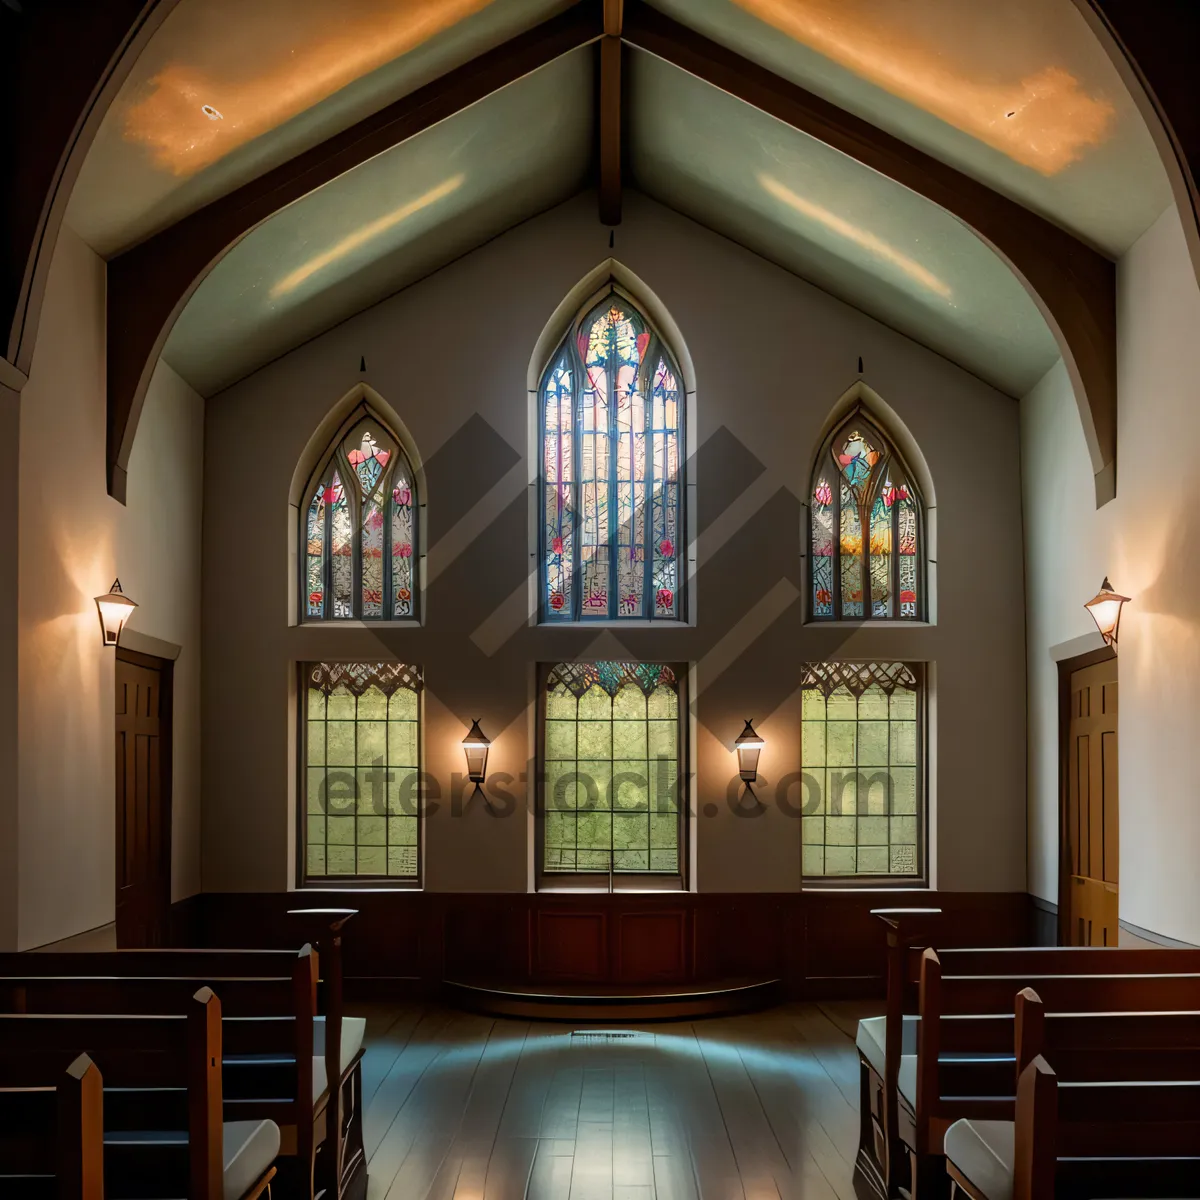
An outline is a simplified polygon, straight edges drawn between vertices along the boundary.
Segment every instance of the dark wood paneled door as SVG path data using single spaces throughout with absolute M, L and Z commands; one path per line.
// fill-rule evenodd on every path
M 1066 749 L 1065 797 L 1066 870 L 1064 940 L 1069 945 L 1114 946 L 1118 944 L 1119 803 L 1117 737 L 1117 661 L 1116 657 L 1070 672 Z
M 116 664 L 116 930 L 118 945 L 123 948 L 143 948 L 166 945 L 170 907 L 171 801 L 171 715 L 172 665 L 169 661 L 118 648 Z

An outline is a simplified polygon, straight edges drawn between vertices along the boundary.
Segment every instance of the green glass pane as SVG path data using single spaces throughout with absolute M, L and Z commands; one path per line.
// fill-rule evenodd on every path
M 415 878 L 417 873 L 417 852 L 415 844 L 411 846 L 392 846 L 388 848 L 388 875 L 395 877 Z
M 330 845 L 327 849 L 327 870 L 329 875 L 351 875 L 355 873 L 356 865 L 356 852 L 353 846 Z
M 382 816 L 359 816 L 357 824 L 357 841 L 359 846 L 381 846 L 387 844 L 387 837 L 386 818 Z
M 877 685 L 872 685 L 863 693 L 858 702 L 858 716 L 860 720 L 887 720 L 889 715 L 889 703 L 887 694 Z
M 648 811 L 650 799 L 650 774 L 646 760 L 613 762 L 612 797 L 612 807 L 628 810 Z
M 827 720 L 857 720 L 857 700 L 847 688 L 839 687 L 828 697 L 826 711 Z
M 361 815 L 373 815 L 384 816 L 386 809 L 386 771 L 381 767 L 359 767 L 356 771 L 356 812 Z
M 867 721 L 858 723 L 858 764 L 865 767 L 874 766 L 886 766 L 888 762 L 889 726 L 886 721 Z
M 597 684 L 592 684 L 579 700 L 578 707 L 578 716 L 581 721 L 589 719 L 602 719 L 606 721 L 611 718 L 612 702 L 606 691 Z
M 353 768 L 329 768 L 326 775 L 324 797 L 324 811 L 333 816 L 354 814 L 356 807 L 356 780 Z
M 819 688 L 807 688 L 802 691 L 802 702 L 801 719 L 806 722 L 823 722 L 826 718 L 826 703 L 824 695 Z
M 356 818 L 352 816 L 329 816 L 327 820 L 327 841 L 330 846 L 353 846 L 355 842 L 355 834 Z
M 613 869 L 617 872 L 646 872 L 649 868 L 649 851 L 645 849 L 616 849 L 614 853 Z
M 613 845 L 615 849 L 636 849 L 649 847 L 649 819 L 647 815 L 622 815 L 618 814 L 613 816 Z
M 660 685 L 651 692 L 647 700 L 647 716 L 652 719 L 678 719 L 678 696 L 675 690 L 665 685 Z
M 573 721 L 547 720 L 545 732 L 545 756 L 547 760 L 575 759 L 577 747 L 576 739 L 577 723 Z
M 917 840 L 917 824 L 915 816 L 902 816 L 890 818 L 891 832 L 890 842 L 895 845 L 915 845 Z
M 317 769 L 309 769 L 307 773 L 307 813 L 312 814 L 321 814 L 325 813 L 324 795 L 325 771 L 322 767 Z
M 648 728 L 648 753 L 651 758 L 662 756 L 677 759 L 678 753 L 678 720 L 656 720 L 650 722 Z
M 650 870 L 654 872 L 671 873 L 677 873 L 679 869 L 678 862 L 678 852 L 676 848 L 651 848 L 650 855 Z
M 407 767 L 395 767 L 390 769 L 393 779 L 386 784 L 387 812 L 393 815 L 404 815 L 415 818 L 419 810 L 421 790 L 419 774 L 415 768 Z
M 646 698 L 640 687 L 634 684 L 625 684 L 616 692 L 612 702 L 612 715 L 615 720 L 646 720 L 647 706 Z
M 875 816 L 873 817 L 860 817 L 858 821 L 858 845 L 863 846 L 886 846 L 888 842 L 888 818 L 884 816 Z
M 804 876 L 813 877 L 822 876 L 825 872 L 825 866 L 824 857 L 825 849 L 823 845 L 812 845 L 804 844 L 802 852 L 802 871 Z
M 562 684 L 558 684 L 546 694 L 546 719 L 575 720 L 577 715 L 577 702 L 573 694 Z
M 401 687 L 396 690 L 389 699 L 387 716 L 389 721 L 401 721 L 418 722 L 418 696 L 416 692 L 408 688 Z
M 607 721 L 588 721 L 580 720 L 577 725 L 578 737 L 578 758 L 583 759 L 595 759 L 612 757 L 612 724 Z
M 916 763 L 916 722 L 904 721 L 892 721 L 891 726 L 891 761 L 896 764 L 911 765 Z
M 325 821 L 324 816 L 309 815 L 306 821 L 306 840 L 309 845 L 324 844 L 326 836 Z
M 307 852 L 307 871 L 310 876 L 323 876 L 326 872 L 326 851 L 324 845 L 309 845 Z
M 357 726 L 357 761 L 359 765 L 382 764 L 386 761 L 388 752 L 387 737 L 389 727 L 384 721 L 360 721 Z
M 674 814 L 679 808 L 679 776 L 677 759 L 673 757 L 669 759 L 657 759 L 649 763 L 650 795 L 651 812 Z
M 855 770 L 851 769 L 838 768 L 826 770 L 826 796 L 827 812 L 832 816 L 850 816 L 857 812 L 857 775 Z
M 889 812 L 888 802 L 891 786 L 888 768 L 862 768 L 860 772 L 859 789 L 859 815 L 887 816 Z
M 546 767 L 545 805 L 547 812 L 572 810 L 582 806 L 587 800 L 586 792 L 578 776 L 585 773 L 579 771 L 577 762 L 547 762 Z
M 614 721 L 612 728 L 612 756 L 618 759 L 645 758 L 647 754 L 647 725 L 645 721 Z
M 853 846 L 827 845 L 825 849 L 825 875 L 854 874 L 856 869 L 856 851 Z
M 388 699 L 377 686 L 372 686 L 358 699 L 357 720 L 362 721 L 386 721 L 388 714 Z
M 852 846 L 856 844 L 856 831 L 857 819 L 852 817 L 839 817 L 832 816 L 825 818 L 826 834 L 825 841 L 828 846 Z
M 651 813 L 649 817 L 649 827 L 650 847 L 655 848 L 664 848 L 677 849 L 678 837 L 678 818 L 673 814 L 660 815 Z
M 594 850 L 579 848 L 575 853 L 576 870 L 583 872 L 607 873 L 610 867 L 611 857 L 610 852 L 606 849 L 602 850 L 598 849 Z
M 876 874 L 880 875 L 889 873 L 889 854 L 886 846 L 860 846 L 857 857 L 857 874 Z
M 576 765 L 579 776 L 581 807 L 586 797 L 592 797 L 592 806 L 598 809 L 607 809 L 611 807 L 611 799 L 613 764 L 608 760 L 580 761 Z
M 357 705 L 356 698 L 346 689 L 342 687 L 333 692 L 328 698 L 326 716 L 327 720 L 340 720 L 353 721 L 357 715 Z
M 825 818 L 821 816 L 808 816 L 802 818 L 802 838 L 804 846 L 815 845 L 823 845 L 825 841 Z
M 355 766 L 355 723 L 348 721 L 332 721 L 327 724 L 326 760 L 329 765 L 348 766 Z
M 809 815 L 825 814 L 828 810 L 827 801 L 827 792 L 828 776 L 825 770 L 817 768 L 802 772 L 801 804 L 804 814 Z
M 889 770 L 892 780 L 892 801 L 891 810 L 893 814 L 916 814 L 916 769 L 912 767 L 893 767 Z
M 387 873 L 387 849 L 384 845 L 359 846 L 357 858 L 357 873 L 361 875 L 383 875 Z
M 575 842 L 575 818 L 573 814 L 555 813 L 551 812 L 545 816 L 544 833 L 544 844 L 546 849 L 574 848 Z
M 808 768 L 824 766 L 826 761 L 825 754 L 826 726 L 824 722 L 814 722 L 805 720 L 801 727 L 802 734 L 801 747 L 801 761 L 804 768 Z
M 386 727 L 387 733 L 387 765 L 392 768 L 408 767 L 415 768 L 418 764 L 418 739 L 416 722 L 404 721 L 390 721 Z
M 416 817 L 389 817 L 387 821 L 387 837 L 389 846 L 416 846 L 418 841 L 418 823 Z
M 319 765 L 325 763 L 325 722 L 309 721 L 306 729 L 307 763 L 311 765 Z
M 326 716 L 326 698 L 324 693 L 321 689 L 309 688 L 308 693 L 308 719 L 316 721 L 323 721 Z
M 611 845 L 612 831 L 612 816 L 606 812 L 585 812 L 578 815 L 577 835 L 579 848 L 607 851 Z
M 858 727 L 855 722 L 830 721 L 827 726 L 827 740 L 826 745 L 827 761 L 830 766 L 854 766 L 857 762 L 857 733 Z
M 905 844 L 898 845 L 893 844 L 890 853 L 890 874 L 897 875 L 914 875 L 918 873 L 918 863 L 917 846 Z
M 917 702 L 916 692 L 898 687 L 892 694 L 890 701 L 890 715 L 893 720 L 915 720 L 916 716 Z

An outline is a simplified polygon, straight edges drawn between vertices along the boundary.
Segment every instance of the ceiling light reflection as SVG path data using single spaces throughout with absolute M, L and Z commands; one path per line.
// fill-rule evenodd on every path
M 1089 95 L 1077 78 L 1064 66 L 1049 62 L 1027 65 L 1003 59 L 1028 58 L 1030 41 L 1017 45 L 1007 30 L 986 27 L 983 16 L 963 23 L 957 1 L 950 0 L 944 9 L 936 2 L 914 8 L 887 0 L 734 0 L 747 12 L 866 80 L 911 103 L 1021 163 L 1049 176 L 1057 173 L 1111 136 L 1115 108 L 1105 97 Z
M 271 288 L 270 297 L 276 298 L 293 290 L 321 270 L 359 248 L 416 213 L 456 191 L 465 180 L 465 175 L 461 173 L 452 177 L 413 200 L 361 227 L 284 277 Z
M 945 299 L 951 298 L 952 290 L 946 283 L 922 265 L 870 232 L 855 225 L 827 209 L 801 196 L 772 176 L 760 172 L 758 176 L 759 183 L 771 195 L 803 215 L 818 222 L 833 232 L 843 237 L 897 268 L 917 283 Z

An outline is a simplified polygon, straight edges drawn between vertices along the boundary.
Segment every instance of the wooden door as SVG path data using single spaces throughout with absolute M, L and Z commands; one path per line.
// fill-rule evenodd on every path
M 171 662 L 118 648 L 116 666 L 116 933 L 119 948 L 157 947 L 166 944 L 170 908 L 171 798 Z
M 1064 940 L 1069 945 L 1116 946 L 1118 942 L 1118 868 L 1119 856 L 1117 719 L 1118 715 L 1117 661 L 1115 657 L 1070 672 L 1066 748 L 1065 799 L 1066 870 Z

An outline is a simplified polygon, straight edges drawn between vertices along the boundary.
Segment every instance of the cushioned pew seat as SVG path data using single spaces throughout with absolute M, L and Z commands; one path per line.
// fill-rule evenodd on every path
M 885 1074 L 885 1056 L 886 1016 L 879 1016 L 859 1020 L 856 1038 L 856 1046 L 870 1064 L 881 1077 Z M 902 1055 L 915 1055 L 917 1050 L 917 1037 L 919 1017 L 913 1016 L 905 1016 L 903 1025 L 902 1038 Z
M 344 1072 L 362 1047 L 365 1034 L 366 1018 L 343 1016 L 339 1065 L 340 1072 Z M 324 1095 L 327 1085 L 325 1055 L 325 1017 L 317 1017 L 314 1021 L 314 1031 L 313 1096 L 315 1101 Z
M 945 1134 L 944 1147 L 946 1158 L 968 1182 L 989 1200 L 1011 1200 L 1013 1192 L 1014 1148 L 1014 1123 L 1006 1121 L 960 1119 L 952 1124 Z
M 280 1131 L 275 1122 L 268 1120 L 250 1120 L 223 1123 L 223 1200 L 240 1200 L 274 1163 L 280 1148 Z M 134 1131 L 112 1131 L 104 1133 L 105 1144 L 133 1144 L 149 1141 L 185 1145 L 188 1139 L 186 1131 L 176 1134 L 163 1131 L 140 1132 Z

